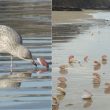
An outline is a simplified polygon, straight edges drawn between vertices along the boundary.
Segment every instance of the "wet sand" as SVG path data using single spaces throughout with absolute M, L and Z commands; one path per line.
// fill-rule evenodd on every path
M 67 42 L 72 39 L 77 37 L 79 36 L 75 36 L 82 33 L 87 30 L 91 27 L 97 26 L 95 27 L 97 28 L 98 26 L 96 25 L 99 25 L 103 27 L 103 26 L 108 25 L 110 24 L 108 23 L 107 25 L 107 21 L 103 19 L 100 19 L 100 16 L 99 19 L 95 19 L 93 18 L 93 14 L 97 13 L 101 13 L 101 12 L 99 9 L 98 11 L 94 10 L 85 10 L 81 12 L 78 12 L 74 11 L 76 12 L 67 11 L 67 12 L 61 11 L 63 12 L 59 11 L 55 11 L 51 12 L 53 13 L 53 18 L 52 16 L 54 23 L 53 21 L 52 32 L 53 38 L 53 42 Z M 65 13 L 67 13 L 68 16 L 68 13 L 73 17 L 71 20 L 71 17 L 65 18 Z M 57 19 L 61 19 L 62 20 L 57 20 Z M 57 14 L 54 14 L 55 13 Z M 62 13 L 64 14 L 61 14 Z
M 110 72 L 109 68 L 110 62 L 110 51 L 109 47 L 110 45 L 109 43 L 110 39 L 109 34 L 110 36 L 110 21 L 105 19 L 105 20 L 100 18 L 94 19 L 95 18 L 90 18 L 88 23 L 88 18 L 86 20 L 85 18 L 80 21 L 74 22 L 77 21 L 73 19 L 72 23 L 66 21 L 60 22 L 62 23 L 57 23 L 57 25 L 53 25 L 53 27 L 57 28 L 61 28 L 57 34 L 55 34 L 55 29 L 53 34 L 55 38 L 54 40 L 53 38 L 53 70 L 52 74 L 53 80 L 53 96 L 55 96 L 59 93 L 56 89 L 59 85 L 59 83 L 58 78 L 62 76 L 66 78 L 68 80 L 65 82 L 66 86 L 61 86 L 65 89 L 66 95 L 61 97 L 63 98 L 61 100 L 60 98 L 59 106 L 59 110 L 74 110 L 72 109 L 79 110 L 86 110 L 84 109 L 91 110 L 95 109 L 99 110 L 103 110 L 104 109 L 109 110 L 110 106 L 109 105 L 110 96 L 110 92 L 109 88 L 105 88 L 105 83 L 108 82 L 110 83 Z M 97 61 L 101 62 L 101 57 L 104 53 L 105 54 L 109 57 L 108 58 L 107 64 L 101 64 L 101 68 L 98 70 L 94 70 L 93 65 L 94 60 L 99 60 Z M 92 24 L 88 26 L 90 27 L 88 28 L 79 30 L 79 33 L 73 33 L 73 31 L 67 31 L 67 30 L 69 26 L 71 27 L 75 25 L 81 25 L 80 27 L 84 28 L 82 27 L 87 24 L 86 23 Z M 83 100 L 81 97 L 84 91 L 84 89 L 90 90 L 93 95 L 92 100 Z M 73 54 L 80 62 L 80 65 L 78 62 L 74 64 L 72 66 L 68 64 L 68 56 Z M 101 78 L 100 83 L 96 84 L 94 84 L 93 79 L 93 73 L 95 72 L 99 73 L 99 74 Z M 66 71 L 61 72 L 59 68 L 59 66 L 64 64 L 69 65 L 69 66 Z M 86 55 L 88 55 L 89 59 L 87 63 L 83 63 L 85 62 L 83 60 Z M 60 40 L 59 37 L 63 37 Z M 71 40 L 70 38 L 71 35 Z

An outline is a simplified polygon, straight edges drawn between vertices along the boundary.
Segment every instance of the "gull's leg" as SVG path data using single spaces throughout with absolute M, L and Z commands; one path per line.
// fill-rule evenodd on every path
M 11 59 L 10 70 L 11 75 L 13 71 L 13 56 L 11 54 Z

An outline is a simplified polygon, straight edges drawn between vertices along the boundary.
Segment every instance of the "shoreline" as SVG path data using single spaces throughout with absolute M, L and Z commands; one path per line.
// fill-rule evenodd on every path
M 107 21 L 103 19 L 95 19 L 92 14 L 94 13 L 101 12 L 101 10 L 93 11 L 95 10 L 84 10 L 83 12 L 73 11 L 75 12 L 62 11 L 64 12 L 60 11 L 53 11 L 52 13 L 53 17 L 52 15 L 53 21 L 54 21 L 52 26 L 53 26 L 52 32 L 53 38 L 53 42 L 58 42 L 59 40 L 61 41 L 65 41 L 63 42 L 69 41 L 73 38 L 77 37 L 77 35 L 82 33 L 90 28 L 90 27 L 95 26 L 103 26 L 108 25 L 106 24 L 110 21 L 105 22 Z M 67 16 L 65 16 L 66 13 Z M 71 16 L 73 17 L 71 18 L 70 16 Z M 66 19 L 67 17 L 68 17 L 68 19 Z M 69 17 L 68 16 L 69 15 L 70 15 Z M 65 31 L 62 31 L 63 30 Z

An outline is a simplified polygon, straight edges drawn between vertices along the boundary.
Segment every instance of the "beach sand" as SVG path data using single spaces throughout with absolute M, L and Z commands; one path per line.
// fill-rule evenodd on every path
M 65 23 L 63 22 L 68 23 L 79 21 L 81 21 L 85 19 L 89 19 L 92 18 L 92 15 L 88 15 L 91 13 L 95 13 L 97 11 L 93 10 L 85 10 L 81 11 L 52 11 L 52 21 L 53 25 L 56 24 L 61 23 Z

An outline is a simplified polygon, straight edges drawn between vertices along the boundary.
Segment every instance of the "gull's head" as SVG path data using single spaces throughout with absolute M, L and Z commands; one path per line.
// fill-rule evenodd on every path
M 21 59 L 25 59 L 23 60 L 30 61 L 33 65 L 37 66 L 37 65 L 32 56 L 31 51 L 26 48 L 23 46 L 19 46 L 19 48 L 17 48 L 17 53 L 16 51 L 15 56 L 19 57 Z M 17 55 L 16 56 L 16 54 L 17 54 Z

